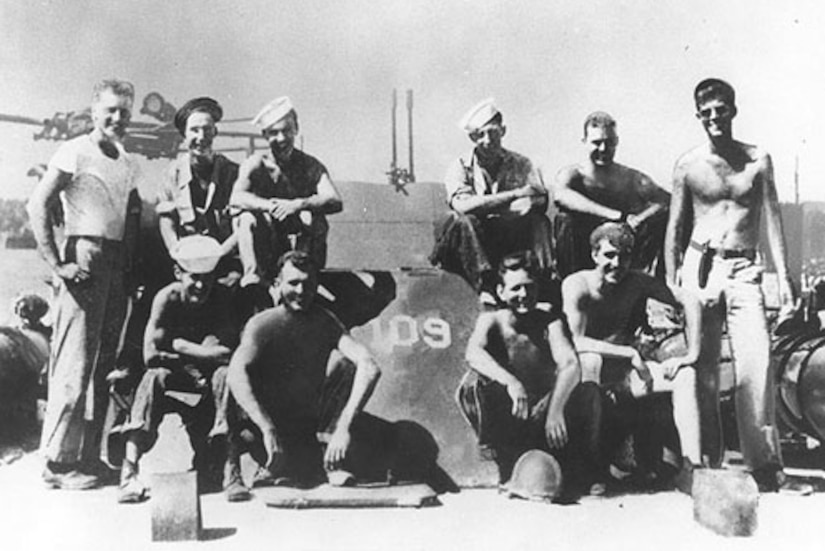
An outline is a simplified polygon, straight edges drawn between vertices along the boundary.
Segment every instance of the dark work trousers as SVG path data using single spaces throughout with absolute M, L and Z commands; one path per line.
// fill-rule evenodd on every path
M 561 449 L 551 448 L 545 434 L 545 425 L 549 404 L 549 394 L 532 405 L 529 420 L 519 420 L 511 414 L 512 402 L 504 385 L 479 377 L 474 381 L 468 381 L 468 385 L 477 385 L 475 392 L 463 392 L 471 388 L 460 389 L 460 405 L 469 419 L 481 419 L 475 428 L 480 445 L 489 447 L 493 452 L 499 471 L 499 477 L 501 484 L 509 480 L 515 463 L 522 454 L 531 449 L 540 449 L 548 452 L 558 460 L 565 478 L 565 493 L 580 491 L 598 479 L 604 471 L 601 447 L 602 392 L 594 382 L 579 383 L 572 392 L 564 409 L 564 415 L 568 437 L 568 443 Z M 466 396 L 474 395 L 478 409 L 475 415 L 467 411 Z

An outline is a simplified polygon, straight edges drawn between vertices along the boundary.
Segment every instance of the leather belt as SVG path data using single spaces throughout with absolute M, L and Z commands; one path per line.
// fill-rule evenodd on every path
M 707 244 L 700 244 L 690 239 L 690 246 L 699 251 L 710 256 L 717 256 L 724 259 L 745 258 L 752 261 L 756 259 L 756 249 L 725 249 L 709 247 Z

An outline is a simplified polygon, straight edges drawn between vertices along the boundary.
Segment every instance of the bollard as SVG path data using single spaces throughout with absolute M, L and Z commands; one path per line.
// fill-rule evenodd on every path
M 197 474 L 193 471 L 173 473 L 159 473 L 152 475 L 151 481 L 152 495 L 152 541 L 177 541 L 198 540 L 201 532 L 201 513 L 197 482 Z
M 694 519 L 700 524 L 723 536 L 752 536 L 757 527 L 757 510 L 759 495 L 758 487 L 752 477 L 747 472 L 722 469 L 696 469 L 694 473 L 694 478 L 692 495 L 694 504 Z

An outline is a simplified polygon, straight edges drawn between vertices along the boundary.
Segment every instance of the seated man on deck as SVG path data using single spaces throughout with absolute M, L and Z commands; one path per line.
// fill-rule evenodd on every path
M 458 392 L 459 403 L 464 414 L 477 434 L 480 447 L 491 451 L 498 467 L 500 484 L 508 481 L 518 458 L 529 449 L 542 449 L 556 457 L 563 472 L 562 495 L 573 498 L 583 492 L 596 490 L 602 469 L 600 449 L 601 392 L 594 382 L 581 382 L 581 371 L 564 316 L 558 307 L 548 312 L 537 308 L 537 267 L 531 253 L 525 251 L 505 256 L 500 265 L 497 292 L 504 307 L 480 314 L 468 343 L 466 358 L 471 369 L 464 378 Z
M 616 121 L 606 112 L 593 112 L 585 120 L 583 142 L 587 156 L 583 162 L 566 167 L 559 172 L 554 193 L 559 210 L 554 219 L 557 267 L 561 278 L 577 271 L 594 267 L 589 245 L 590 233 L 604 221 L 624 221 L 636 232 L 636 242 L 631 267 L 663 274 L 663 262 L 657 261 L 662 255 L 669 198 L 668 192 L 658 186 L 646 174 L 615 162 L 614 158 L 619 139 L 616 130 Z
M 460 122 L 460 126 L 468 135 L 475 146 L 469 156 L 456 160 L 450 167 L 445 178 L 450 214 L 440 233 L 430 258 L 432 264 L 462 277 L 480 294 L 483 301 L 495 303 L 496 267 L 506 254 L 521 250 L 532 250 L 537 260 L 540 276 L 548 278 L 552 275 L 551 228 L 545 213 L 547 205 L 547 192 L 535 167 L 529 159 L 502 147 L 502 139 L 506 132 L 502 114 L 496 107 L 491 98 L 473 107 Z
M 289 251 L 279 259 L 276 288 L 280 298 L 277 305 L 253 316 L 247 323 L 239 345 L 230 362 L 228 380 L 232 394 L 245 415 L 240 419 L 230 419 L 230 456 L 239 453 L 242 443 L 235 440 L 233 434 L 241 434 L 252 456 L 267 466 L 267 471 L 256 476 L 256 483 L 313 486 L 329 480 L 333 485 L 350 483 L 358 470 L 351 460 L 353 449 L 362 445 L 359 439 L 366 415 L 362 411 L 372 393 L 380 375 L 379 369 L 367 348 L 355 340 L 335 316 L 316 303 L 318 269 L 310 255 L 302 251 Z
M 233 268 L 231 260 L 237 248 L 237 235 L 233 232 L 232 221 L 227 209 L 234 184 L 238 174 L 238 165 L 213 149 L 213 142 L 218 133 L 216 124 L 222 118 L 223 110 L 218 102 L 208 97 L 198 97 L 188 101 L 175 113 L 174 124 L 183 138 L 184 152 L 171 162 L 159 194 L 156 208 L 160 233 L 166 248 L 170 255 L 174 252 L 181 238 L 190 235 L 206 235 L 221 243 L 222 258 L 217 269 L 219 276 L 224 275 Z
M 295 148 L 295 139 L 299 130 L 297 113 L 288 97 L 279 97 L 264 107 L 252 121 L 261 131 L 269 146 L 269 151 L 253 154 L 241 166 L 231 199 L 231 206 L 241 211 L 238 217 L 239 249 L 244 272 L 241 281 L 242 287 L 268 282 L 276 275 L 272 272 L 279 257 L 288 250 L 298 250 L 308 253 L 319 270 L 326 265 L 328 224 L 325 215 L 339 212 L 343 209 L 341 197 L 332 182 L 325 166 L 315 158 Z
M 215 240 L 205 236 L 189 236 L 181 239 L 174 253 L 177 280 L 159 291 L 154 300 L 150 317 L 145 333 L 144 354 L 147 368 L 136 390 L 129 420 L 118 430 L 124 434 L 126 441 L 118 500 L 122 504 L 139 502 L 146 498 L 146 488 L 138 477 L 140 457 L 154 446 L 162 419 L 167 412 L 178 412 L 187 430 L 194 453 L 192 465 L 198 474 L 199 488 L 207 490 L 220 485 L 225 451 L 223 447 L 227 432 L 226 411 L 229 396 L 226 381 L 227 367 L 232 351 L 237 343 L 240 327 L 232 313 L 230 289 L 215 284 L 215 269 L 223 253 L 221 245 Z M 223 483 L 228 501 L 240 501 L 251 497 L 242 480 L 237 455 L 227 461 Z M 126 376 L 123 372 L 115 371 L 109 378 L 113 383 Z
M 674 467 L 681 469 L 676 478 L 677 488 L 690 494 L 693 467 L 701 463 L 698 407 L 696 397 L 694 364 L 699 356 L 701 333 L 701 313 L 698 299 L 678 287 L 672 287 L 642 272 L 629 269 L 634 242 L 634 233 L 628 225 L 608 221 L 595 229 L 591 237 L 591 249 L 596 268 L 580 271 L 565 278 L 562 285 L 563 304 L 582 366 L 583 379 L 598 382 L 605 386 L 617 407 L 605 412 L 605 426 L 612 427 L 623 425 L 626 417 L 635 438 L 643 439 L 658 427 L 638 426 L 639 403 L 634 400 L 653 392 L 672 392 L 673 412 L 683 459 Z M 642 356 L 636 335 L 645 315 L 648 297 L 681 308 L 685 315 L 687 351 L 658 361 Z M 626 436 L 621 429 L 609 428 L 604 434 Z M 608 453 L 612 446 L 606 445 Z

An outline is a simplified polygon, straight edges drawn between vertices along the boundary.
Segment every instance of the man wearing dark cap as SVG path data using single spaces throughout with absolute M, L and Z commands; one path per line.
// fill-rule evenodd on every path
M 632 268 L 664 272 L 661 259 L 669 199 L 668 193 L 654 183 L 650 177 L 635 169 L 615 162 L 614 158 L 619 141 L 615 119 L 606 112 L 593 112 L 585 118 L 583 141 L 586 156 L 582 162 L 565 167 L 558 173 L 554 195 L 559 211 L 554 218 L 557 266 L 560 276 L 564 277 L 579 270 L 594 268 L 589 245 L 590 234 L 597 226 L 607 221 L 625 221 L 636 233 L 636 245 L 633 255 Z
M 159 228 L 165 246 L 171 255 L 182 237 L 190 235 L 207 235 L 221 243 L 223 258 L 232 254 L 237 247 L 237 237 L 233 234 L 232 220 L 226 211 L 233 185 L 238 173 L 238 165 L 213 149 L 213 142 L 218 133 L 216 124 L 222 118 L 223 112 L 219 103 L 210 97 L 199 97 L 186 102 L 175 114 L 174 124 L 184 139 L 183 144 L 187 150 L 171 163 L 165 180 L 162 184 L 156 208 L 159 218 Z M 218 266 L 218 272 L 227 271 L 228 267 L 225 262 Z
M 501 113 L 490 98 L 473 107 L 459 123 L 475 146 L 469 156 L 459 159 L 451 165 L 445 178 L 448 204 L 451 210 L 430 257 L 430 261 L 443 269 L 461 275 L 481 296 L 483 302 L 495 302 L 496 268 L 503 255 L 520 250 L 533 250 L 542 276 L 549 276 L 553 265 L 550 244 L 550 224 L 545 214 L 547 203 L 547 192 L 536 169 L 528 158 L 503 148 L 501 142 L 506 130 Z
M 340 212 L 343 208 L 341 198 L 332 181 L 325 166 L 318 160 L 295 147 L 295 139 L 299 130 L 297 114 L 290 99 L 286 96 L 277 98 L 262 108 L 251 122 L 261 130 L 270 147 L 269 151 L 254 154 L 242 164 L 231 200 L 232 206 L 242 211 L 238 217 L 239 251 L 244 270 L 241 287 L 255 285 L 275 277 L 274 268 L 278 258 L 288 250 L 298 250 L 308 253 L 319 270 L 326 265 L 328 226 L 325 215 Z
M 122 503 L 136 503 L 146 498 L 146 488 L 138 476 L 140 457 L 152 448 L 158 436 L 158 428 L 166 412 L 178 412 L 188 433 L 194 454 L 192 465 L 198 473 L 200 490 L 219 484 L 227 434 L 226 409 L 229 403 L 226 372 L 230 356 L 238 341 L 239 323 L 233 316 L 230 290 L 215 283 L 215 269 L 223 252 L 220 244 L 214 239 L 204 236 L 187 236 L 180 240 L 174 251 L 176 281 L 161 289 L 155 296 L 144 339 L 144 356 L 147 368 L 136 390 L 129 420 L 117 430 L 125 436 L 126 442 L 118 500 Z M 237 454 L 229 454 L 223 479 L 227 500 L 240 501 L 250 497 L 241 477 Z
M 788 272 L 781 218 L 770 155 L 763 148 L 735 140 L 732 135 L 732 122 L 737 113 L 734 88 L 722 79 L 709 78 L 699 83 L 694 90 L 695 113 L 708 138 L 707 142 L 687 152 L 677 161 L 674 171 L 670 215 L 666 236 L 665 255 L 668 282 L 679 282 L 698 296 L 703 306 L 703 339 L 697 369 L 697 384 L 704 445 L 712 466 L 720 466 L 724 452 L 719 409 L 719 362 L 722 336 L 725 326 L 729 337 L 737 385 L 735 395 L 739 441 L 744 460 L 762 491 L 788 490 L 806 492 L 812 490 L 786 480 L 775 418 L 773 376 L 770 369 L 770 338 L 761 283 L 764 269 L 758 254 L 761 216 L 765 216 L 767 240 L 777 275 L 782 315 L 793 310 L 795 303 L 794 289 Z

